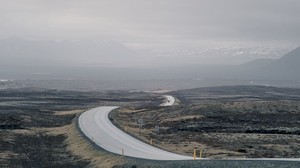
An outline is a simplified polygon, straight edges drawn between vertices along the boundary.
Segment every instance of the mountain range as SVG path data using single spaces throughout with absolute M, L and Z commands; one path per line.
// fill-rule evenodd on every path
M 120 80 L 159 79 L 227 79 L 268 80 L 300 80 L 300 47 L 299 47 L 277 59 L 259 59 L 239 65 L 205 65 L 201 64 L 201 60 L 193 59 L 207 55 L 207 59 L 211 54 L 211 52 L 199 52 L 203 50 L 177 53 L 160 58 L 148 59 L 151 57 L 142 56 L 137 52 L 128 48 L 120 43 L 111 41 L 83 41 L 75 42 L 63 41 L 59 42 L 51 41 L 42 41 L 15 39 L 0 40 L 0 55 L 1 59 L 0 66 L 0 79 L 86 79 L 84 80 L 95 79 L 107 80 L 116 79 Z M 228 59 L 230 54 L 239 52 L 237 48 L 226 50 L 227 55 L 224 56 Z M 248 47 L 246 50 L 240 49 L 241 54 L 252 53 Z M 221 58 L 223 49 L 214 51 L 213 53 L 218 53 Z M 165 61 L 172 63 L 161 66 L 157 64 Z M 262 52 L 265 50 L 261 49 L 258 51 Z M 184 57 L 187 55 L 193 55 L 189 57 Z
M 280 80 L 300 80 L 300 47 L 297 48 L 284 55 L 280 58 L 275 60 L 269 59 L 265 59 L 255 60 L 247 63 L 240 66 L 248 77 L 251 77 L 255 79 L 259 79 Z

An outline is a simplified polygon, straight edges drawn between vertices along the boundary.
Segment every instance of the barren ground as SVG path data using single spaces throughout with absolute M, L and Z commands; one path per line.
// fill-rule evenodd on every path
M 116 118 L 117 122 L 123 129 L 148 143 L 152 140 L 155 146 L 177 153 L 193 156 L 194 146 L 197 150 L 198 157 L 201 149 L 203 153 L 202 157 L 209 158 L 296 158 L 300 157 L 300 94 L 299 89 L 293 89 L 277 88 L 257 86 L 236 86 L 232 87 L 222 87 L 185 90 L 168 93 L 177 96 L 182 104 L 171 107 L 144 109 L 121 109 L 117 111 Z M 144 123 L 143 128 L 140 130 L 136 120 L 143 117 Z M 160 126 L 159 133 L 154 130 L 156 125 Z
M 123 106 L 118 113 L 114 113 L 113 117 L 121 127 L 127 126 L 127 131 L 138 136 L 138 130 L 135 120 L 142 116 L 145 122 L 140 138 L 149 143 L 150 138 L 154 139 L 154 145 L 179 153 L 185 153 L 191 156 L 191 152 L 194 142 L 206 147 L 203 153 L 205 157 L 228 157 L 228 155 L 246 155 L 251 153 L 245 144 L 254 144 L 252 148 L 255 151 L 278 151 L 279 156 L 299 156 L 299 138 L 297 133 L 299 124 L 297 98 L 287 100 L 280 98 L 280 106 L 276 106 L 272 111 L 286 109 L 279 118 L 271 118 L 278 113 L 265 113 L 264 121 L 269 124 L 262 124 L 259 119 L 262 113 L 255 113 L 243 122 L 251 123 L 250 119 L 255 118 L 253 122 L 259 125 L 270 125 L 262 129 L 247 129 L 253 132 L 243 132 L 235 126 L 219 129 L 218 121 L 223 126 L 227 126 L 233 120 L 224 120 L 231 112 L 219 114 L 225 110 L 215 110 L 205 113 L 214 106 L 219 109 L 219 106 L 229 110 L 235 107 L 239 109 L 245 106 L 244 100 L 240 99 L 241 104 L 225 105 L 218 98 L 213 98 L 215 103 L 211 104 L 213 100 L 202 101 L 202 94 L 196 95 L 189 93 L 189 91 L 171 92 L 181 101 L 179 106 L 163 108 L 158 107 L 163 98 L 156 93 L 129 92 L 123 91 L 89 92 L 63 91 L 52 89 L 24 88 L 22 89 L 6 89 L 0 90 L 0 167 L 64 167 L 113 167 L 117 168 L 126 167 L 130 168 L 135 167 L 222 167 L 226 168 L 239 167 L 262 167 L 267 168 L 276 167 L 280 168 L 287 167 L 299 167 L 299 162 L 265 161 L 228 161 L 224 160 L 176 161 L 154 161 L 130 158 L 112 154 L 96 146 L 84 137 L 76 127 L 76 116 L 85 110 L 104 105 Z M 227 143 L 234 139 L 235 149 L 245 148 L 246 152 L 242 150 L 238 151 L 232 149 Z M 152 127 L 160 123 L 160 133 L 154 133 Z M 240 120 L 238 113 L 233 113 L 236 117 L 234 121 Z M 251 111 L 252 105 L 244 111 Z M 257 141 L 257 139 L 265 139 L 265 141 Z M 223 131 L 227 129 L 232 132 Z M 269 103 L 271 101 L 261 101 Z M 268 131 L 268 133 L 258 131 Z

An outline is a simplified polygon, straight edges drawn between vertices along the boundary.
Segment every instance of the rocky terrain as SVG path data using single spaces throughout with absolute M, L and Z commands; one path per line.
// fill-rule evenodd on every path
M 210 158 L 283 158 L 300 158 L 300 130 L 299 126 L 300 116 L 300 89 L 294 89 L 280 88 L 260 86 L 228 86 L 226 87 L 205 88 L 185 90 L 169 93 L 176 96 L 180 102 L 180 105 L 162 108 L 158 107 L 150 109 L 120 109 L 117 116 L 120 125 L 125 128 L 135 136 L 147 142 L 154 141 L 156 146 L 178 153 L 192 156 L 194 147 L 199 151 L 203 151 L 203 157 Z M 138 118 L 143 118 L 144 122 L 143 128 L 140 130 L 137 123 Z M 155 125 L 160 127 L 159 132 L 155 131 Z
M 114 158 L 112 155 L 107 161 L 109 154 L 100 151 L 95 154 L 91 145 L 87 144 L 87 142 L 79 133 L 75 127 L 75 117 L 85 110 L 102 105 L 120 105 L 124 106 L 128 105 L 137 107 L 141 104 L 149 104 L 161 100 L 149 94 L 139 93 L 130 93 L 122 91 L 98 92 L 85 92 L 65 91 L 31 88 L 24 88 L 22 89 L 12 89 L 0 90 L 0 167 L 90 167 L 94 166 L 100 162 L 108 167 L 120 164 L 120 161 L 113 163 Z
M 0 167 L 87 167 L 126 167 L 130 168 L 137 167 L 222 167 L 226 168 L 239 167 L 262 167 L 267 168 L 276 167 L 280 168 L 287 167 L 299 167 L 299 162 L 271 161 L 243 161 L 221 160 L 157 161 L 129 158 L 107 152 L 83 136 L 76 126 L 76 118 L 82 112 L 88 109 L 104 105 L 115 105 L 123 107 L 118 111 L 113 113 L 112 118 L 120 128 L 128 127 L 127 132 L 147 142 L 152 138 L 156 146 L 179 153 L 192 156 L 191 150 L 196 143 L 197 151 L 200 143 L 203 150 L 203 157 L 217 158 L 266 156 L 271 157 L 299 157 L 299 132 L 296 125 L 299 119 L 297 115 L 299 110 L 298 103 L 298 91 L 293 89 L 282 92 L 276 91 L 267 101 L 268 94 L 261 93 L 266 87 L 252 88 L 249 93 L 261 88 L 257 93 L 264 95 L 259 98 L 250 98 L 247 93 L 229 94 L 240 87 L 232 87 L 230 92 L 229 87 L 224 88 L 204 88 L 197 90 L 191 90 L 179 91 L 170 93 L 178 98 L 179 105 L 172 107 L 158 107 L 164 98 L 158 93 L 153 93 L 118 91 L 89 92 L 67 91 L 52 89 L 26 88 L 4 89 L 0 90 Z M 135 119 L 144 118 L 144 124 L 139 136 L 139 130 Z M 262 113 L 253 111 L 254 105 L 259 109 L 273 109 Z M 153 128 L 156 124 L 160 126 L 160 132 L 155 132 Z M 250 116 L 245 118 L 238 109 L 244 109 L 242 113 Z M 251 127 L 239 127 L 245 123 Z M 278 112 L 283 113 L 277 117 Z M 220 100 L 223 94 L 224 100 Z M 279 97 L 274 99 L 275 94 Z M 242 131 L 247 128 L 248 132 Z M 261 119 L 262 114 L 266 116 Z M 257 132 L 262 130 L 268 132 Z M 240 121 L 244 117 L 244 122 Z M 221 94 L 222 90 L 226 92 Z

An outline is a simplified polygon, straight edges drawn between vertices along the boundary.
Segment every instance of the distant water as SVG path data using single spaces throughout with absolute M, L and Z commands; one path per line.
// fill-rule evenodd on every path
M 300 88 L 300 81 L 268 81 L 234 80 L 210 79 L 193 79 L 171 80 L 112 80 L 108 81 L 92 80 L 16 80 L 14 81 L 10 80 L 0 79 L 0 89 L 11 88 L 35 87 L 52 89 L 67 90 L 90 91 L 118 90 L 144 91 L 157 90 L 176 90 L 193 88 L 204 87 L 220 86 L 237 85 L 259 85 L 281 87 L 287 87 Z

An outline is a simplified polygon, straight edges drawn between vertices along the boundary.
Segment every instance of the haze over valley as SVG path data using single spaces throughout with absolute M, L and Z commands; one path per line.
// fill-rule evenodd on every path
M 42 2 L 34 0 L 27 3 L 1 2 L 2 31 L 0 33 L 0 79 L 15 80 L 23 79 L 80 80 L 175 80 L 184 79 L 197 80 L 201 79 L 252 80 L 288 80 L 299 81 L 297 65 L 287 66 L 292 64 L 296 64 L 300 49 L 295 50 L 299 46 L 300 24 L 297 7 L 299 3 L 292 0 L 285 2 L 279 0 L 273 1 L 245 1 L 231 0 L 219 6 L 219 0 L 209 1 L 199 1 L 193 0 L 189 3 L 168 1 L 160 2 L 133 1 L 129 3 L 93 1 L 84 3 L 80 1 L 63 1 L 59 5 L 55 2 Z M 294 50 L 293 56 L 284 56 Z

